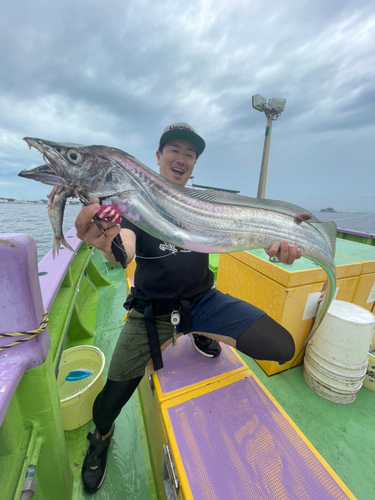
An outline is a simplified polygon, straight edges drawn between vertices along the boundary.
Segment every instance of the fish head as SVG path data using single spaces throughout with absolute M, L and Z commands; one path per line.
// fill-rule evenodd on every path
M 62 143 L 27 137 L 24 138 L 30 149 L 35 147 L 42 155 L 46 165 L 29 170 L 22 171 L 18 175 L 22 177 L 33 179 L 43 183 L 56 186 L 74 184 L 81 190 L 92 196 L 104 197 L 131 187 L 125 169 L 116 162 L 116 156 L 120 150 L 105 146 L 88 146 L 72 143 Z

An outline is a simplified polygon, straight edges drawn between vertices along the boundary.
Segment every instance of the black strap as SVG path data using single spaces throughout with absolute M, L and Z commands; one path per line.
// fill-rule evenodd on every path
M 171 314 L 176 307 L 180 307 L 182 314 L 182 322 L 183 334 L 189 334 L 192 330 L 191 307 L 196 301 L 192 302 L 186 299 L 178 300 L 160 299 L 151 301 L 137 296 L 135 289 L 133 287 L 124 305 L 127 310 L 133 308 L 144 315 L 145 324 L 149 342 L 151 354 L 155 371 L 162 368 L 163 364 L 159 340 L 154 315 L 164 315 Z
M 122 239 L 118 233 L 112 242 L 111 249 L 114 256 L 117 262 L 120 262 L 123 268 L 125 269 L 127 268 L 127 264 L 126 262 L 127 258 L 127 254 L 125 248 L 124 248 Z
M 186 334 L 190 333 L 192 330 L 192 322 L 190 310 L 190 302 L 187 300 L 181 300 L 180 302 L 182 310 L 183 320 L 182 325 L 183 329 L 183 333 Z
M 150 346 L 151 355 L 155 371 L 160 369 L 163 367 L 163 363 L 162 358 L 158 335 L 155 323 L 152 304 L 151 301 L 144 309 L 144 317 L 146 328 L 147 333 Z

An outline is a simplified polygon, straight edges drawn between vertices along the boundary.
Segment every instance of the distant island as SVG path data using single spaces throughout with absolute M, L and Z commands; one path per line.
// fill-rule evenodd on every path
M 47 199 L 43 199 L 34 201 L 23 200 L 23 199 L 19 200 L 12 198 L 0 198 L 0 203 L 22 204 L 32 204 L 45 205 L 49 204 Z M 67 200 L 66 204 L 69 205 L 78 205 L 81 203 L 77 200 Z
M 320 212 L 324 212 L 337 213 L 335 209 L 331 207 L 329 207 L 327 208 L 321 209 Z

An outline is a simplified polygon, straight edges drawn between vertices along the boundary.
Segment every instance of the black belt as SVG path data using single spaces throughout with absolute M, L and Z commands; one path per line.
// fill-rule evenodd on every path
M 151 354 L 155 371 L 162 368 L 163 364 L 159 340 L 155 322 L 155 316 L 158 316 L 170 314 L 177 309 L 182 312 L 183 320 L 182 322 L 183 334 L 189 334 L 192 330 L 192 324 L 190 308 L 191 306 L 190 301 L 185 299 L 181 300 L 170 300 L 166 299 L 156 300 L 149 300 L 137 297 L 132 294 L 134 289 L 123 305 L 127 309 L 133 308 L 144 315 L 145 324 L 149 342 Z

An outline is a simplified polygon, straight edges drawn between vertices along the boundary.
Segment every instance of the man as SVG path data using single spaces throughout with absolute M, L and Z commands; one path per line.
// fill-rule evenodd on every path
M 117 264 L 111 250 L 112 240 L 119 232 L 126 252 L 128 264 L 136 255 L 135 287 L 126 303 L 129 314 L 114 350 L 105 387 L 94 403 L 93 414 L 96 430 L 87 436 L 90 443 L 82 469 L 82 479 L 85 490 L 89 493 L 95 493 L 101 486 L 105 477 L 108 448 L 114 431 L 114 422 L 121 410 L 133 393 L 143 376 L 162 366 L 161 352 L 176 335 L 197 331 L 226 342 L 253 358 L 272 360 L 284 363 L 292 358 L 294 353 L 294 343 L 290 334 L 266 314 L 252 305 L 221 293 L 213 287 L 213 274 L 208 267 L 208 255 L 184 250 L 154 238 L 124 219 L 121 226 L 109 224 L 106 238 L 91 220 L 100 207 L 98 203 L 83 208 L 76 220 L 77 237 L 99 249 L 110 262 Z M 176 123 L 165 128 L 161 137 L 156 155 L 160 174 L 170 181 L 184 187 L 192 174 L 196 161 L 205 149 L 205 142 L 188 123 Z M 268 255 L 288 264 L 301 257 L 301 252 L 284 241 L 275 244 L 266 251 Z

